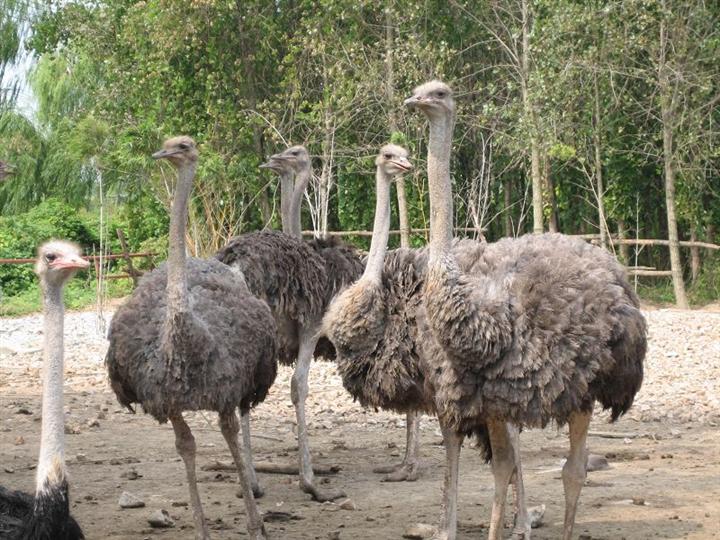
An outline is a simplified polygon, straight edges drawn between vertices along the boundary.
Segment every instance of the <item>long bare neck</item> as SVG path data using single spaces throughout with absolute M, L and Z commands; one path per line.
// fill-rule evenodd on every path
M 451 114 L 437 118 L 430 118 L 430 136 L 428 146 L 428 174 L 430 205 L 430 258 L 436 261 L 445 254 L 449 252 L 453 236 L 453 211 L 452 188 L 450 174 L 450 155 L 452 143 L 452 135 L 454 119 Z
M 302 239 L 301 211 L 303 198 L 312 174 L 312 169 L 309 164 L 299 172 L 296 177 L 291 207 L 291 222 L 292 230 L 291 234 L 296 237 Z
M 49 284 L 43 280 L 44 342 L 41 442 L 35 489 L 40 492 L 46 484 L 56 484 L 63 480 L 64 474 L 64 423 L 63 400 L 63 355 L 64 351 L 63 336 L 64 309 L 62 295 L 62 285 Z
M 195 174 L 196 164 L 193 162 L 180 166 L 178 180 L 172 206 L 171 214 L 169 240 L 169 253 L 167 265 L 167 296 L 168 316 L 169 320 L 173 314 L 188 311 L 185 238 L 187 218 L 188 218 L 188 203 Z
M 378 166 L 376 174 L 376 206 L 372 238 L 366 266 L 365 270 L 363 274 L 363 279 L 369 279 L 379 284 L 383 268 L 389 235 L 391 210 L 390 203 L 390 187 L 391 179 Z
M 282 229 L 284 234 L 292 235 L 292 204 L 294 191 L 293 176 L 292 172 L 283 170 L 280 174 L 281 194 L 281 215 Z

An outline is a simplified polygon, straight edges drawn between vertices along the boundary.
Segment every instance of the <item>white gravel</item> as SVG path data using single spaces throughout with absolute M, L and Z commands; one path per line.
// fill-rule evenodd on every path
M 720 312 L 696 310 L 692 311 L 661 309 L 645 311 L 650 328 L 649 345 L 644 384 L 628 417 L 640 421 L 693 422 L 720 425 Z M 17 396 L 40 393 L 40 372 L 42 360 L 42 318 L 39 314 L 20 318 L 0 319 L 0 396 Z M 106 324 L 101 322 L 94 312 L 67 313 L 65 322 L 66 382 L 69 391 L 109 392 L 103 362 L 107 344 L 104 335 Z M 333 364 L 318 361 L 311 369 L 308 408 L 312 425 L 322 428 L 339 417 L 364 416 L 363 421 L 371 425 L 393 423 L 403 426 L 405 420 L 392 413 L 364 413 L 345 392 Z M 289 395 L 290 368 L 281 368 L 275 385 L 267 402 L 256 409 L 259 416 L 275 417 L 282 410 L 290 423 L 294 420 Z

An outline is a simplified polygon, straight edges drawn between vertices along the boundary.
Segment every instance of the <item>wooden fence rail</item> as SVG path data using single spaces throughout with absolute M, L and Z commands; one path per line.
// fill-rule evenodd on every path
M 123 259 L 127 257 L 135 258 L 138 257 L 152 258 L 158 254 L 150 252 L 146 253 L 114 254 L 85 256 L 81 258 L 93 262 L 101 259 L 110 260 Z M 35 258 L 19 258 L 15 259 L 11 258 L 0 258 L 0 264 L 28 264 L 37 262 Z

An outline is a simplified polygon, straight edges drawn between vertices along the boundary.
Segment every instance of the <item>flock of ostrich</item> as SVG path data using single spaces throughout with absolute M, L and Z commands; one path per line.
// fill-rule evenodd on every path
M 159 421 L 172 423 L 177 451 L 184 462 L 197 540 L 210 538 L 196 477 L 196 443 L 183 411 L 215 410 L 239 477 L 250 539 L 266 539 L 266 532 L 255 500 L 263 494 L 252 464 L 251 410 L 265 399 L 277 373 L 277 363 L 294 366 L 290 393 L 296 414 L 301 489 L 317 501 L 336 500 L 345 493 L 321 489 L 314 478 L 305 409 L 311 360 L 320 356 L 334 361 L 347 391 L 363 405 L 407 414 L 407 449 L 402 463 L 382 468 L 392 480 L 412 480 L 418 476 L 418 418 L 423 413 L 438 417 L 446 458 L 440 517 L 434 539 L 455 540 L 457 533 L 457 497 L 460 450 L 465 437 L 476 436 L 491 466 L 495 489 L 489 525 L 489 539 L 502 539 L 508 487 L 513 485 L 515 521 L 511 537 L 530 539 L 531 528 L 525 501 L 519 442 L 522 429 L 568 424 L 569 452 L 562 473 L 565 501 L 563 539 L 571 540 L 580 493 L 586 476 L 586 436 L 596 401 L 616 420 L 630 408 L 642 382 L 647 340 L 646 323 L 622 266 L 606 250 L 561 234 L 529 235 L 492 242 L 453 238 L 453 204 L 450 168 L 455 109 L 451 87 L 437 80 L 418 86 L 404 105 L 425 115 L 429 122 L 427 170 L 430 202 L 430 242 L 426 248 L 388 250 L 391 183 L 412 168 L 406 149 L 391 143 L 382 147 L 376 159 L 376 206 L 371 246 L 367 256 L 336 240 L 302 240 L 299 211 L 312 170 L 310 156 L 303 146 L 290 147 L 261 166 L 280 176 L 282 231 L 251 232 L 234 238 L 209 260 L 186 257 L 186 224 L 198 157 L 196 142 L 186 136 L 170 138 L 152 158 L 169 160 L 179 173 L 171 210 L 168 262 L 145 276 L 111 321 L 106 365 L 111 386 L 119 402 L 133 411 L 136 405 Z M 69 540 L 84 538 L 80 525 L 70 516 L 63 443 L 63 286 L 77 270 L 88 267 L 76 245 L 56 240 L 39 247 L 36 268 L 42 287 L 45 317 L 41 444 L 34 495 L 0 488 L 0 538 Z

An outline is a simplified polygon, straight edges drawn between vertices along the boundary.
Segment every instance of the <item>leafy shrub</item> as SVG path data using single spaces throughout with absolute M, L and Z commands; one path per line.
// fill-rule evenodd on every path
M 28 212 L 12 216 L 0 217 L 0 258 L 33 258 L 39 244 L 52 238 L 57 238 L 75 241 L 83 247 L 91 246 L 97 242 L 97 237 L 93 230 L 75 209 L 55 199 L 48 199 Z M 31 288 L 36 279 L 31 265 L 0 265 L 0 291 L 4 295 L 14 295 Z

